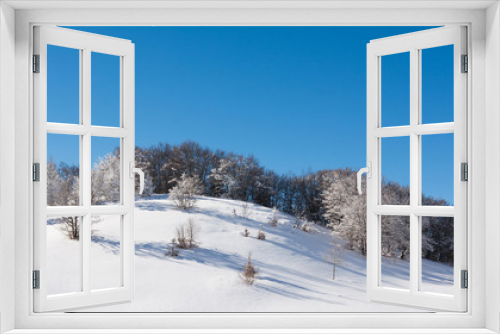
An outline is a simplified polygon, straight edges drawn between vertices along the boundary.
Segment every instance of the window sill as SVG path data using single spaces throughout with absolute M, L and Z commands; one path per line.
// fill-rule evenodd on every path
M 104 330 L 98 329 L 39 329 L 21 329 L 5 332 L 5 334 L 119 334 L 198 334 L 235 334 L 239 333 L 250 334 L 283 334 L 287 333 L 294 334 L 368 334 L 373 333 L 396 334 L 479 334 L 496 333 L 486 329 L 479 329 L 474 329 L 151 329 L 147 330 L 129 329 Z

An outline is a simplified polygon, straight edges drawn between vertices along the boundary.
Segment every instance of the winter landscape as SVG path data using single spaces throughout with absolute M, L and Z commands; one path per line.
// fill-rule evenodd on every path
M 135 223 L 135 299 L 130 303 L 85 310 L 95 312 L 372 312 L 416 312 L 411 309 L 372 303 L 366 297 L 366 197 L 356 193 L 355 174 L 351 169 L 327 170 L 296 175 L 279 175 L 262 167 L 255 158 L 206 149 L 195 143 L 189 142 L 176 146 L 163 145 L 136 150 L 137 164 L 146 171 L 146 195 L 136 200 Z M 47 223 L 49 292 L 54 294 L 71 292 L 78 288 L 79 266 L 74 259 L 79 253 L 79 217 L 60 219 L 49 219 Z M 448 218 L 425 218 L 422 222 L 423 285 L 428 292 L 451 293 L 453 282 L 453 221 Z M 101 216 L 92 218 L 91 286 L 94 290 L 119 286 L 120 246 L 119 216 Z M 382 217 L 383 286 L 405 288 L 409 287 L 409 233 L 407 217 Z M 92 171 L 92 203 L 104 205 L 119 201 L 119 155 L 116 150 L 95 164 Z M 52 163 L 48 167 L 48 205 L 74 205 L 78 192 L 78 169 Z M 402 204 L 408 202 L 408 188 L 397 183 L 384 182 L 383 201 Z M 425 197 L 429 205 L 446 205 L 446 201 Z

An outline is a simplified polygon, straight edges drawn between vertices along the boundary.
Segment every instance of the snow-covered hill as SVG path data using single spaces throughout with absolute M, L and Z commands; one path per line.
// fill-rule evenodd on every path
M 275 227 L 268 225 L 273 210 L 249 203 L 249 218 L 241 218 L 244 202 L 200 196 L 196 207 L 188 212 L 177 209 L 168 196 L 156 195 L 151 198 L 137 201 L 135 217 L 136 257 L 135 267 L 136 297 L 131 303 L 97 308 L 92 311 L 135 312 L 385 312 L 415 312 L 411 309 L 372 303 L 366 297 L 365 258 L 358 253 L 345 250 L 342 255 L 343 264 L 337 267 L 336 279 L 332 281 L 332 264 L 326 260 L 334 240 L 329 230 L 314 225 L 314 232 L 309 233 L 293 228 L 295 221 L 294 217 L 279 213 L 279 225 Z M 119 217 L 102 216 L 93 225 L 94 233 L 91 251 L 92 286 L 100 288 L 115 286 L 119 280 L 117 269 L 119 265 Z M 61 231 L 60 224 L 48 224 L 49 265 L 49 291 L 60 293 L 74 291 L 76 283 L 66 279 L 61 282 L 61 275 L 78 275 L 78 265 L 69 258 L 77 249 L 78 243 L 67 238 Z M 187 222 L 189 218 L 194 219 L 200 228 L 198 248 L 181 251 L 178 257 L 170 257 L 165 255 L 176 232 L 177 227 Z M 449 292 L 453 281 L 453 267 L 424 260 L 424 280 L 429 290 L 444 293 Z M 399 287 L 408 287 L 408 262 L 393 259 L 383 259 L 384 284 Z M 252 286 L 243 283 L 240 274 L 251 251 L 252 261 L 259 271 L 258 278 Z M 256 238 L 259 228 L 267 235 L 264 241 Z M 250 233 L 249 238 L 242 235 L 246 228 Z

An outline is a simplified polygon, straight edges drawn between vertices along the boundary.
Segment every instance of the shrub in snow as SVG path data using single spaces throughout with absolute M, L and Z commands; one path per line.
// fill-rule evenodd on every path
M 177 239 L 178 245 L 176 246 L 182 249 L 187 249 L 196 247 L 200 230 L 199 226 L 193 218 L 189 218 L 187 223 L 183 225 L 177 227 L 176 231 L 177 235 Z
M 197 177 L 188 177 L 184 172 L 180 179 L 177 183 L 170 191 L 170 197 L 179 208 L 186 210 L 193 207 L 196 202 L 196 196 L 202 194 L 202 189 L 200 181 Z
M 251 213 L 251 211 L 248 203 L 245 202 L 242 206 L 241 211 L 241 217 L 245 219 L 248 219 L 250 217 Z
M 313 231 L 312 225 L 311 224 L 307 222 L 303 222 L 300 229 L 301 229 L 301 231 L 308 233 Z
M 253 265 L 251 261 L 251 253 L 249 253 L 248 258 L 247 265 L 243 268 L 243 272 L 241 274 L 242 278 L 245 283 L 250 285 L 253 284 L 256 278 L 257 270 Z
M 176 257 L 179 255 L 179 251 L 176 249 L 175 248 L 176 240 L 174 237 L 171 241 L 171 247 L 166 253 L 167 256 Z
M 245 237 L 248 237 L 250 234 L 248 230 L 249 229 L 245 229 L 243 233 L 244 238 Z
M 177 241 L 178 245 L 176 245 L 180 248 L 185 249 L 187 248 L 185 229 L 183 225 L 182 226 L 178 226 L 176 230 L 177 236 Z
M 265 238 L 265 233 L 263 231 L 259 230 L 258 232 L 257 239 L 261 240 L 265 240 L 266 236 Z
M 278 211 L 276 207 L 274 207 L 272 213 L 272 215 L 270 219 L 269 224 L 272 226 L 277 226 L 278 224 Z

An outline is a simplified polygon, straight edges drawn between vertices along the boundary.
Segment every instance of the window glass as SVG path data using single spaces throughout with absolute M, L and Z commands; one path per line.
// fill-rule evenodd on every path
M 410 52 L 381 56 L 381 83 L 382 87 L 381 96 L 381 115 L 382 127 L 410 125 Z
M 381 205 L 410 205 L 410 141 L 409 137 L 390 137 L 381 139 L 381 173 L 382 177 L 381 182 Z
M 121 87 L 120 68 L 120 57 L 112 55 L 102 54 L 103 53 L 91 52 L 92 67 L 91 80 L 92 80 L 91 125 L 120 127 L 120 91 Z
M 120 138 L 98 137 L 93 136 L 91 140 L 92 153 L 91 196 L 91 201 L 92 205 L 113 205 L 120 204 L 121 194 L 121 170 L 120 147 Z
M 80 227 L 82 223 L 82 217 L 75 216 L 69 217 L 51 217 L 47 219 L 46 232 L 47 249 L 46 258 L 47 273 L 46 277 L 47 281 L 47 291 L 48 295 L 53 295 L 80 292 L 82 291 L 82 274 L 81 270 L 82 264 L 82 253 Z
M 47 122 L 79 124 L 80 120 L 80 50 L 51 45 L 47 45 Z
M 454 49 L 453 45 L 425 49 L 421 50 L 421 81 L 422 90 L 421 94 L 422 112 L 421 119 L 423 124 L 433 123 L 450 122 L 454 122 L 454 58 L 453 60 Z
M 410 216 L 381 216 L 380 220 L 381 226 L 381 275 L 380 286 L 394 288 L 410 290 Z
M 422 257 L 421 270 L 422 274 L 420 291 L 453 295 L 454 275 L 454 219 L 451 217 L 421 217 L 422 236 L 421 237 Z
M 453 206 L 454 202 L 454 134 L 436 134 L 434 135 L 427 135 L 421 136 L 422 182 L 422 205 L 437 206 Z
M 122 216 L 116 215 L 95 215 L 91 217 L 92 240 L 91 245 L 91 290 L 95 290 L 111 288 L 117 288 L 122 286 L 121 279 L 122 268 L 121 267 L 121 254 Z
M 80 137 L 75 135 L 53 134 L 47 134 L 47 206 L 73 206 L 80 205 L 80 174 L 79 161 L 80 157 L 79 153 Z

